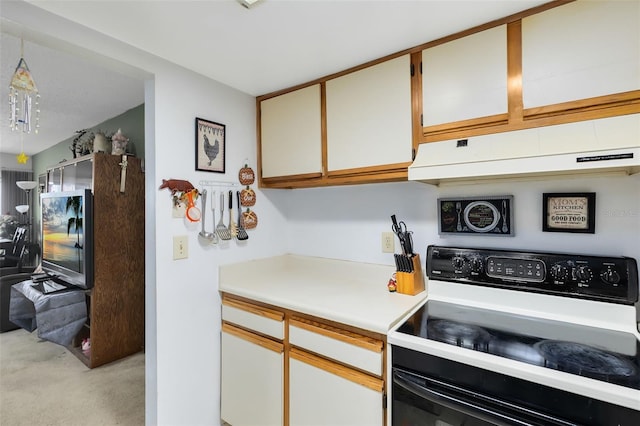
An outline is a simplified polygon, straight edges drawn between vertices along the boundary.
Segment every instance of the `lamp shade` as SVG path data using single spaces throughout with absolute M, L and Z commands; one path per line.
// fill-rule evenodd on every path
M 38 184 L 38 182 L 36 181 L 17 181 L 16 184 L 18 187 L 26 191 L 27 190 L 31 190 L 35 188 Z
M 29 208 L 29 206 L 27 205 L 17 205 L 15 208 L 19 213 L 24 214 L 28 212 Z

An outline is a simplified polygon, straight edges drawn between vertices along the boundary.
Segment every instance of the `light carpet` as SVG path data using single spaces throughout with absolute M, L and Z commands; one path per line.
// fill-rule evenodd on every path
M 144 425 L 145 410 L 144 352 L 139 353 L 97 368 L 90 369 L 64 347 L 38 338 L 37 332 L 29 333 L 22 329 L 0 334 L 0 426 L 29 426 L 52 425 L 79 426 Z

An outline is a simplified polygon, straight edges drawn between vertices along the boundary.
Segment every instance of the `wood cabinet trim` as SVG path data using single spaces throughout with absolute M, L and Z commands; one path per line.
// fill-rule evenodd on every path
M 287 177 L 275 183 L 266 180 L 262 180 L 258 183 L 260 188 L 286 189 L 305 188 L 360 184 L 388 182 L 394 182 L 407 181 L 408 173 L 408 168 L 399 170 L 375 172 L 364 174 L 355 174 L 343 176 L 332 176 L 320 179 L 298 180 L 291 180 Z
M 265 178 L 261 178 L 261 182 L 264 184 L 277 184 L 283 182 L 289 182 L 292 180 L 299 180 L 303 181 L 306 180 L 310 180 L 322 178 L 322 173 L 310 173 L 306 174 L 288 175 L 282 176 L 278 176 Z
M 335 177 L 340 177 L 358 175 L 374 174 L 382 172 L 387 172 L 395 170 L 405 170 L 412 162 L 404 162 L 402 163 L 398 163 L 385 165 L 371 166 L 357 168 L 336 170 L 328 171 L 326 175 L 330 178 Z
M 322 172 L 321 176 L 325 176 L 328 170 L 328 156 L 327 115 L 327 103 L 326 86 L 326 82 L 322 82 L 320 85 L 321 116 L 321 162 Z
M 631 108 L 630 113 L 637 112 L 640 104 L 640 89 L 626 92 L 607 95 L 556 104 L 524 109 L 523 114 L 526 119 L 530 119 L 548 117 L 558 115 L 587 113 L 591 111 L 611 109 L 612 108 Z
M 557 105 L 523 110 L 524 120 L 513 123 L 508 123 L 504 121 L 498 121 L 491 125 L 483 125 L 470 120 L 466 126 L 461 122 L 438 126 L 440 129 L 425 128 L 423 142 L 425 143 L 464 138 L 497 133 L 543 127 L 553 125 L 565 124 L 588 120 L 640 113 L 640 99 L 621 100 L 609 103 L 604 102 L 599 105 L 588 105 L 588 101 L 579 101 L 568 103 L 563 106 Z M 622 95 L 603 96 L 603 98 L 616 98 Z M 576 106 L 572 109 L 569 104 Z
M 410 62 L 414 74 L 411 76 L 412 120 L 412 135 L 413 147 L 412 160 L 414 159 L 417 148 L 421 141 L 423 123 L 422 116 L 423 107 L 422 84 L 422 56 L 421 52 L 415 52 L 411 54 Z
M 330 361 L 297 348 L 291 348 L 289 352 L 289 357 L 320 369 L 361 385 L 378 392 L 382 393 L 384 386 L 383 380 Z
M 485 128 L 493 126 L 504 126 L 508 125 L 509 117 L 508 113 L 495 115 L 447 123 L 429 126 L 424 128 L 424 137 L 427 138 L 431 137 L 432 138 L 441 135 L 445 135 L 452 132 L 468 131 L 472 131 L 475 129 Z M 446 138 L 441 138 L 440 140 L 448 139 Z
M 278 353 L 284 353 L 284 347 L 283 343 L 277 342 L 262 336 L 253 333 L 235 326 L 223 320 L 221 330 L 221 331 L 258 345 L 262 347 Z
M 365 336 L 349 331 L 341 329 L 322 323 L 309 320 L 294 316 L 289 321 L 289 327 L 293 326 L 324 336 L 363 348 L 375 352 L 382 352 L 384 345 L 382 341 Z
M 508 120 L 510 124 L 520 123 L 523 119 L 523 106 L 522 83 L 522 21 L 518 20 L 507 24 L 507 86 L 508 108 Z
M 222 299 L 222 304 L 227 306 L 232 307 L 248 312 L 270 319 L 278 321 L 284 321 L 284 313 L 276 310 L 261 306 L 256 305 L 243 301 L 231 298 L 225 294 L 223 294 Z

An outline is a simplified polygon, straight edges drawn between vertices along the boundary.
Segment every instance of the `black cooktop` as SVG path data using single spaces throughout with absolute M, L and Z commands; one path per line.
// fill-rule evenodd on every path
M 465 349 L 478 351 L 526 363 L 582 376 L 640 390 L 640 366 L 638 358 L 640 351 L 640 343 L 634 334 L 538 318 L 530 317 L 430 300 L 397 330 L 402 333 L 457 346 Z

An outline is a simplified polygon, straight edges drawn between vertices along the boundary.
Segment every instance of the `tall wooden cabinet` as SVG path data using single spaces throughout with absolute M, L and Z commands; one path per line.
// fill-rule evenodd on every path
M 124 178 L 124 191 L 120 191 L 124 157 L 103 153 L 95 153 L 67 162 L 49 170 L 48 188 L 55 190 L 70 190 L 91 187 L 93 194 L 94 216 L 94 287 L 86 292 L 88 317 L 85 326 L 76 337 L 69 349 L 89 367 L 93 368 L 138 352 L 144 348 L 144 240 L 145 234 L 144 195 L 144 175 L 140 158 L 127 157 Z M 81 347 L 82 341 L 90 338 L 91 347 L 89 351 L 83 351 Z

